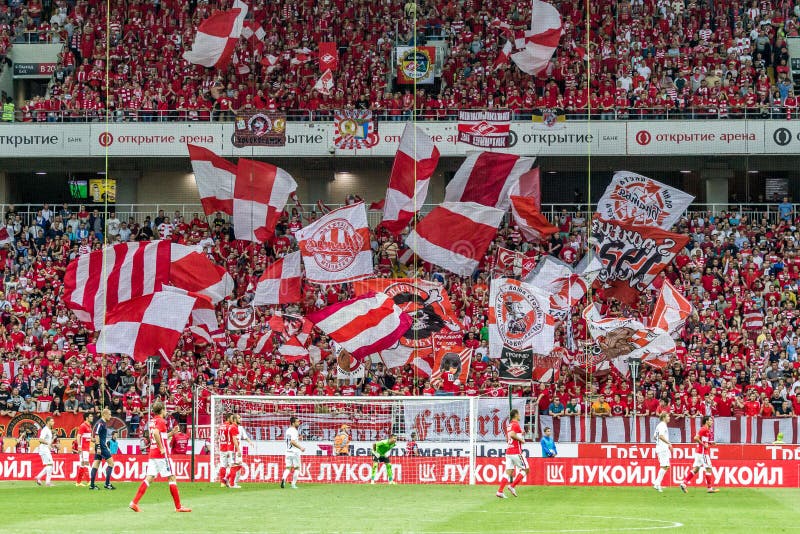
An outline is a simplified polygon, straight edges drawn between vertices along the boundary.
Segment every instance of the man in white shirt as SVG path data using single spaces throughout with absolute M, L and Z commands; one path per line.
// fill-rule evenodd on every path
M 45 476 L 45 486 L 52 486 L 51 480 L 53 467 L 53 460 L 51 451 L 51 447 L 53 443 L 53 434 L 52 430 L 54 423 L 53 417 L 47 417 L 45 426 L 40 430 L 38 450 L 43 466 L 43 468 L 36 477 L 35 481 L 38 486 L 42 486 L 42 477 Z
M 669 440 L 668 428 L 667 424 L 670 420 L 670 414 L 666 412 L 659 415 L 660 422 L 657 425 L 654 435 L 656 456 L 660 467 L 657 473 L 653 487 L 659 492 L 663 492 L 661 484 L 663 478 L 670 468 L 670 463 L 673 447 Z
M 291 489 L 297 489 L 296 483 L 301 465 L 300 453 L 306 450 L 300 444 L 300 438 L 298 429 L 301 423 L 298 417 L 292 416 L 290 419 L 290 424 L 285 433 L 285 443 L 286 447 L 285 456 L 285 466 L 280 485 L 284 489 L 286 480 L 291 476 Z

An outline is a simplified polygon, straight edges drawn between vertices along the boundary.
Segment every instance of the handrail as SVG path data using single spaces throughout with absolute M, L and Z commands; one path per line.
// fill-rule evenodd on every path
M 593 109 L 590 115 L 587 110 L 570 110 L 557 112 L 567 120 L 631 121 L 650 120 L 740 120 L 750 119 L 771 120 L 786 120 L 795 116 L 800 117 L 800 108 L 787 108 L 783 106 L 768 106 L 766 110 L 758 107 L 745 108 L 739 107 L 726 111 L 689 108 L 682 110 L 672 110 L 660 108 L 636 108 L 607 110 Z M 113 111 L 111 121 L 115 123 L 138 122 L 235 122 L 234 113 L 215 110 L 152 110 L 120 108 Z M 50 123 L 54 122 L 77 123 L 105 122 L 105 110 L 27 110 L 15 109 L 15 122 L 32 123 Z M 335 110 L 290 109 L 279 111 L 286 115 L 287 121 L 308 122 L 333 122 Z M 459 111 L 505 111 L 500 109 L 418 109 L 416 117 L 421 120 L 447 122 L 458 121 Z M 379 111 L 373 110 L 373 117 L 379 121 L 404 121 L 412 117 L 411 110 L 399 109 L 383 109 Z M 531 121 L 546 110 L 535 108 L 514 110 L 511 115 L 513 121 Z M 256 111 L 268 112 L 273 110 L 252 109 Z

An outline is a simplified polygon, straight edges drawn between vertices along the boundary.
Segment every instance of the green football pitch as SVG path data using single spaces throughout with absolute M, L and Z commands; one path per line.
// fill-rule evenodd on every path
M 245 484 L 243 489 L 231 490 L 208 484 L 179 484 L 184 505 L 194 509 L 190 514 L 175 514 L 166 482 L 155 483 L 142 500 L 140 514 L 126 508 L 139 484 L 119 483 L 116 491 L 91 491 L 63 482 L 51 488 L 39 487 L 27 482 L 0 483 L 0 531 L 7 533 L 26 532 L 158 533 L 162 532 L 213 533 L 265 532 L 270 533 L 370 533 L 379 534 L 425 532 L 448 533 L 619 532 L 762 533 L 800 532 L 800 489 L 724 489 L 710 496 L 701 488 L 692 488 L 686 496 L 676 487 L 667 488 L 662 495 L 649 488 L 595 487 L 520 487 L 519 498 L 497 499 L 494 486 L 302 485 L 296 490 L 282 489 L 272 484 Z

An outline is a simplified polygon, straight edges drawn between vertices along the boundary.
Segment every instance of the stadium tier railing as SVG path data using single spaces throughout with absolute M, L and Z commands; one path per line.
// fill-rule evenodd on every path
M 761 119 L 786 120 L 800 115 L 800 108 L 790 109 L 780 105 L 769 105 L 764 107 L 732 108 L 727 111 L 705 108 L 667 109 L 661 108 L 593 109 L 590 114 L 587 110 L 559 110 L 551 116 L 555 120 L 562 116 L 564 120 L 636 121 L 641 120 L 732 120 Z M 201 115 L 193 119 L 186 116 L 191 110 L 170 110 L 164 111 L 121 108 L 111 113 L 109 120 L 116 123 L 131 122 L 235 122 L 234 113 L 213 110 L 198 111 Z M 15 122 L 36 123 L 50 123 L 54 122 L 77 123 L 106 122 L 105 110 L 23 110 L 18 108 L 15 112 Z M 334 110 L 280 109 L 288 121 L 305 122 L 329 122 L 334 120 Z M 423 108 L 417 110 L 416 119 L 428 121 L 458 121 L 460 111 L 507 111 L 502 109 L 431 109 Z M 377 121 L 405 121 L 414 114 L 409 110 L 382 109 L 372 113 Z M 542 108 L 513 110 L 511 120 L 518 121 L 541 120 L 543 111 L 550 111 Z M 250 112 L 268 112 L 276 110 L 251 109 Z
M 694 203 L 686 213 L 688 218 L 707 217 L 734 213 L 751 221 L 760 222 L 765 219 L 770 225 L 778 222 L 779 214 L 777 203 L 716 203 L 710 204 Z M 174 217 L 177 210 L 188 224 L 195 213 L 204 216 L 201 204 L 197 203 L 165 204 L 156 203 L 146 204 L 118 204 L 108 204 L 108 211 L 114 211 L 121 222 L 127 222 L 132 217 L 137 224 L 142 224 L 147 216 L 154 218 L 160 210 L 164 210 L 166 216 Z M 586 213 L 587 204 L 563 203 L 541 204 L 542 212 L 550 221 L 557 223 L 565 208 L 569 216 L 574 217 L 579 213 Z M 20 215 L 23 224 L 29 224 L 34 221 L 38 211 L 44 204 L 0 204 L 0 212 L 5 217 L 9 212 L 10 206 L 14 206 L 14 213 Z M 67 206 L 73 213 L 77 213 L 81 205 L 90 213 L 96 208 L 102 213 L 106 208 L 106 204 L 83 204 L 71 203 Z M 382 220 L 382 211 L 370 210 L 368 214 L 369 224 L 374 227 Z M 313 212 L 321 215 L 316 204 L 302 204 L 302 214 L 307 215 Z M 423 204 L 420 209 L 421 214 L 427 214 L 437 204 Z M 47 203 L 56 215 L 62 207 L 62 204 Z M 342 204 L 331 203 L 326 205 L 332 209 L 342 206 Z M 793 204 L 793 217 L 797 214 L 799 205 Z M 286 210 L 291 210 L 293 206 L 289 203 Z M 592 205 L 592 211 L 596 210 L 596 205 Z

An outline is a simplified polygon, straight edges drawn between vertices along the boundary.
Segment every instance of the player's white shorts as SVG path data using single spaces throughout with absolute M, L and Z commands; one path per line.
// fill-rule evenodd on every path
M 243 462 L 243 456 L 241 452 L 232 452 L 228 454 L 232 455 L 231 456 L 231 460 L 232 465 L 241 465 Z
M 693 467 L 695 468 L 708 469 L 712 468 L 710 455 L 694 452 L 694 458 Z
M 149 458 L 147 466 L 146 475 L 155 477 L 159 476 L 167 478 L 173 475 L 172 469 L 168 459 L 162 458 Z
M 668 449 L 656 449 L 656 455 L 658 460 L 659 466 L 664 467 L 670 466 L 671 455 L 671 451 Z
M 518 469 L 523 470 L 528 469 L 528 465 L 527 460 L 524 454 L 506 454 L 505 461 L 506 471 L 514 469 Z
M 90 451 L 80 451 L 79 456 L 81 465 L 82 464 L 87 464 L 87 466 L 90 462 Z
M 290 467 L 297 468 L 301 468 L 301 458 L 300 454 L 293 453 L 291 454 L 285 454 L 285 467 L 289 468 Z
M 39 452 L 40 457 L 43 465 L 53 465 L 53 460 L 51 452 L 47 451 L 48 452 Z
M 224 468 L 229 468 L 232 464 L 232 460 L 231 453 L 226 451 L 227 452 L 220 452 L 219 458 L 220 466 Z

